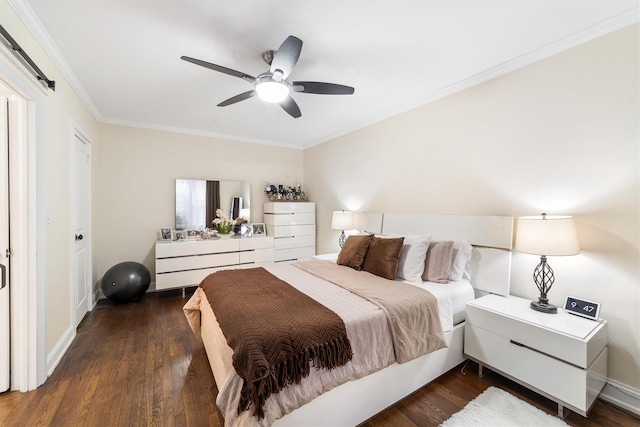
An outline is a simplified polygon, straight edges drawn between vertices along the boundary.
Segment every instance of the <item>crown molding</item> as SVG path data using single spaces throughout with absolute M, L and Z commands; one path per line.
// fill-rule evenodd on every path
M 38 43 L 49 57 L 76 94 L 86 106 L 97 121 L 102 122 L 104 118 L 68 63 L 63 56 L 26 0 L 8 0 L 9 5 L 11 6 Z
M 284 148 L 299 150 L 303 150 L 302 145 L 284 143 L 273 141 L 246 137 L 242 137 L 221 133 L 193 129 L 162 125 L 105 118 L 102 123 L 107 124 L 159 131 L 212 138 L 229 141 L 233 141 Z
M 197 130 L 170 127 L 162 125 L 143 124 L 104 117 L 100 112 L 55 44 L 44 28 L 26 0 L 8 0 L 8 2 L 56 66 L 78 96 L 87 107 L 98 122 L 181 133 L 283 147 L 303 149 L 315 146 L 400 114 L 513 71 L 535 62 L 636 23 L 640 21 L 640 7 L 636 7 L 591 27 L 539 48 L 497 66 L 464 79 L 419 98 L 414 101 L 392 109 L 360 122 L 299 145 L 284 144 L 280 143 L 220 134 Z
M 387 111 L 367 120 L 332 133 L 303 145 L 304 148 L 309 148 L 323 143 L 355 131 L 422 106 L 437 100 L 485 82 L 564 51 L 634 24 L 640 22 L 640 7 L 636 7 L 609 19 L 586 29 L 529 52 L 499 65 L 449 85 L 401 106 Z

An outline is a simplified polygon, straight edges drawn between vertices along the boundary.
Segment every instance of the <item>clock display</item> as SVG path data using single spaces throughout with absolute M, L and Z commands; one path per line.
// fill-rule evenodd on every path
M 594 320 L 598 319 L 600 308 L 600 304 L 595 302 L 583 300 L 575 297 L 567 296 L 565 300 L 564 308 L 567 312 L 583 317 Z

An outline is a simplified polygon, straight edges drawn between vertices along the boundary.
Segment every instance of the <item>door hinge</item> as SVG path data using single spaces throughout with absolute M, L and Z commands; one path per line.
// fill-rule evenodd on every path
M 8 247 L 6 250 L 6 257 L 9 258 L 11 254 L 11 251 Z

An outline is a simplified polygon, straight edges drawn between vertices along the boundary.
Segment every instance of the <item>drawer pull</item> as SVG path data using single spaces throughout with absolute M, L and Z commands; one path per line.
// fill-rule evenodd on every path
M 526 347 L 525 345 L 520 343 L 516 341 L 510 340 L 510 343 L 520 347 Z

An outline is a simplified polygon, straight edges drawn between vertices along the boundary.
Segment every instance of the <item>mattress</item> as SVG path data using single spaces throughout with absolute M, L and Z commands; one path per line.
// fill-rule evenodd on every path
M 206 329 L 216 331 L 213 335 L 201 334 L 214 375 L 220 391 L 217 402 L 224 414 L 226 425 L 268 425 L 275 419 L 312 399 L 320 392 L 326 391 L 349 379 L 355 379 L 383 368 L 394 362 L 393 351 L 386 318 L 376 305 L 364 300 L 348 291 L 309 274 L 290 264 L 277 264 L 266 268 L 270 272 L 325 305 L 343 318 L 354 350 L 354 360 L 347 365 L 327 373 L 313 370 L 308 380 L 316 381 L 321 385 L 317 391 L 309 390 L 301 384 L 292 386 L 269 398 L 267 407 L 269 414 L 266 419 L 259 422 L 253 417 L 247 417 L 248 413 L 237 414 L 235 410 L 241 381 L 231 366 L 232 349 L 227 345 L 207 301 L 200 309 L 202 325 L 208 324 Z M 444 285 L 426 282 L 416 285 L 431 292 L 437 299 L 440 318 L 444 331 L 450 330 L 459 318 L 461 311 L 464 320 L 464 305 L 470 295 L 473 299 L 473 289 L 467 280 Z M 369 346 L 373 342 L 373 352 Z
M 419 287 L 428 291 L 437 298 L 439 310 L 440 319 L 444 332 L 448 332 L 456 325 L 465 320 L 465 307 L 467 302 L 475 299 L 475 295 L 474 290 L 469 281 L 464 279 L 457 281 L 452 281 L 446 284 L 431 282 L 423 282 L 419 284 L 404 281 L 402 282 Z

